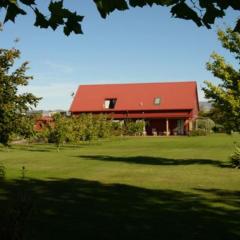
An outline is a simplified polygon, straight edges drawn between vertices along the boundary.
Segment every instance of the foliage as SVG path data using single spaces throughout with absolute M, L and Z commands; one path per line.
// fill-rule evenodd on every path
M 31 139 L 33 139 L 36 133 L 35 129 L 34 131 L 34 126 L 35 120 L 32 116 L 24 115 L 23 115 L 19 118 L 19 122 L 18 133 L 19 135 L 28 140 L 29 143 Z
M 94 120 L 94 124 L 97 131 L 97 137 L 100 138 L 106 138 L 111 136 L 112 134 L 112 123 L 111 119 L 108 119 L 107 115 L 101 114 L 99 115 L 95 115 Z
M 202 130 L 206 132 L 208 134 L 210 133 L 215 126 L 215 125 L 214 121 L 209 118 L 198 118 L 193 122 L 193 126 L 195 130 Z
M 205 93 L 206 98 L 212 102 L 215 109 L 214 111 L 217 111 L 221 113 L 220 118 L 227 132 L 230 133 L 232 130 L 236 131 L 240 131 L 240 73 L 239 69 L 235 70 L 233 66 L 226 62 L 224 58 L 216 53 L 212 53 L 211 57 L 213 61 L 207 63 L 207 69 L 213 73 L 213 75 L 221 80 L 221 82 L 218 86 L 209 81 L 205 81 L 206 86 L 202 89 Z M 233 31 L 233 30 L 229 28 L 225 31 L 219 30 L 218 33 L 219 40 L 221 41 L 223 47 L 230 51 L 239 63 L 240 57 L 240 34 Z
M 18 132 L 20 127 L 21 127 L 19 123 L 24 115 L 29 109 L 32 105 L 36 106 L 40 98 L 35 97 L 32 93 L 27 93 L 19 94 L 17 89 L 21 86 L 25 86 L 28 85 L 28 81 L 33 77 L 25 75 L 27 68 L 28 63 L 24 62 L 20 67 L 15 69 L 11 71 L 14 66 L 15 61 L 20 58 L 20 51 L 15 49 L 9 49 L 11 50 L 4 49 L 0 49 L 0 144 L 8 145 L 11 134 Z
M 72 119 L 73 121 L 72 127 L 73 139 L 76 141 L 74 142 L 85 141 L 90 141 L 97 138 L 98 135 L 97 130 L 95 123 L 97 123 L 97 119 L 91 114 L 82 114 L 78 116 L 74 116 Z
M 82 114 L 77 116 L 67 117 L 56 115 L 54 117 L 54 123 L 50 125 L 43 126 L 41 130 L 36 133 L 36 138 L 38 142 L 45 142 L 56 143 L 58 147 L 65 142 L 78 143 L 82 141 L 90 141 L 103 138 L 108 138 L 114 136 L 130 135 L 133 136 L 142 135 L 145 126 L 145 122 L 141 120 L 136 121 L 116 122 L 109 118 L 109 116 L 102 114 L 95 115 L 93 114 Z
M 237 145 L 235 145 L 235 150 L 233 154 L 231 155 L 231 159 L 232 165 L 233 167 L 240 168 L 240 145 L 235 144 Z
M 121 136 L 123 135 L 124 125 L 122 121 L 112 121 L 111 124 L 111 132 L 112 136 Z
M 208 132 L 204 129 L 197 129 L 193 130 L 189 132 L 189 136 L 204 136 L 208 135 Z
M 116 10 L 123 11 L 130 8 L 150 6 L 156 5 L 159 6 L 169 7 L 172 15 L 177 18 L 188 20 L 192 20 L 198 26 L 205 26 L 209 28 L 214 24 L 216 19 L 224 17 L 228 9 L 231 8 L 236 11 L 240 11 L 240 1 L 236 0 L 228 1 L 215 0 L 211 1 L 201 0 L 192 1 L 186 0 L 116 0 L 93 0 L 102 18 L 106 18 L 111 13 Z M 10 21 L 15 22 L 16 16 L 29 14 L 26 10 L 32 10 L 35 16 L 35 21 L 34 25 L 41 28 L 51 28 L 55 31 L 61 25 L 65 34 L 68 35 L 73 32 L 76 34 L 82 34 L 81 23 L 84 17 L 76 13 L 76 11 L 64 7 L 64 1 L 62 0 L 52 1 L 48 0 L 48 12 L 43 12 L 40 8 L 40 4 L 35 0 L 4 0 L 0 2 L 0 10 L 5 9 L 5 15 L 4 22 Z M 240 31 L 240 20 L 239 19 L 234 30 Z
M 82 114 L 78 116 L 74 116 L 68 120 L 72 123 L 68 123 L 71 125 L 72 137 L 71 139 L 75 142 L 84 141 L 90 141 L 99 138 L 106 138 L 112 136 L 112 120 L 108 119 L 107 115 L 101 114 L 97 115 L 89 114 Z
M 218 108 L 215 105 L 214 107 L 210 107 L 212 108 L 208 111 L 204 112 L 203 111 L 199 112 L 199 116 L 202 117 L 211 119 L 215 124 L 215 126 L 213 128 L 214 131 L 219 132 L 225 132 L 224 126 L 222 124 L 224 121 L 224 115 L 222 111 Z
M 129 120 L 125 122 L 124 129 L 124 135 L 134 136 L 141 135 L 142 135 L 145 127 L 145 121 L 143 120 L 131 121 Z
M 53 125 L 49 125 L 49 134 L 48 138 L 49 142 L 55 143 L 57 146 L 58 152 L 60 148 L 60 145 L 63 145 L 64 142 L 66 142 L 69 131 L 69 125 L 67 120 L 65 116 L 61 116 L 60 114 L 55 114 L 54 117 L 54 123 Z
M 44 125 L 40 131 L 35 131 L 34 141 L 32 142 L 39 143 L 45 143 L 49 142 L 50 126 L 48 125 Z

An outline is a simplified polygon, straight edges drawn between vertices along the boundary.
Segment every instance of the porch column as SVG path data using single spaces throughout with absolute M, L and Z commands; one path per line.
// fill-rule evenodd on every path
M 188 123 L 189 125 L 189 131 L 192 131 L 193 129 L 192 119 L 191 121 L 190 119 Z
M 147 135 L 146 128 L 146 121 L 144 120 L 143 134 L 143 136 L 146 136 Z
M 166 119 L 166 135 L 169 136 L 170 135 L 169 128 L 169 121 L 170 120 Z

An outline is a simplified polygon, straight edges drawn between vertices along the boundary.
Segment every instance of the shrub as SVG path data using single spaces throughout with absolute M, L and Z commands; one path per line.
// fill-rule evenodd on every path
M 124 129 L 123 122 L 121 122 L 111 121 L 111 135 L 114 136 L 122 136 L 123 134 Z
M 67 139 L 69 131 L 69 123 L 66 118 L 67 117 L 64 117 L 59 114 L 55 114 L 54 117 L 54 126 L 50 126 L 49 131 L 49 137 L 48 135 L 49 142 L 55 143 L 57 146 L 58 152 L 61 145 L 67 141 Z
M 145 126 L 145 121 L 141 120 L 136 120 L 138 121 L 126 121 L 124 127 L 124 134 L 127 135 L 134 136 L 138 136 L 143 135 L 143 133 Z
M 98 121 L 99 116 L 94 116 L 91 114 L 82 114 L 78 116 L 74 116 L 71 118 L 69 125 L 71 125 L 70 131 L 72 132 L 72 140 L 73 142 L 86 141 L 90 141 L 97 138 L 98 136 L 102 134 L 103 130 L 104 129 L 99 130 L 99 128 L 103 126 L 103 124 L 99 124 Z M 98 132 L 101 131 L 101 133 Z
M 202 129 L 197 129 L 199 130 L 194 130 L 189 133 L 189 136 L 205 136 L 209 133 L 207 131 Z
M 99 138 L 106 138 L 111 136 L 112 135 L 111 130 L 112 121 L 108 119 L 109 118 L 105 115 L 101 114 L 99 115 L 95 115 L 93 118 L 93 122 L 94 128 L 96 132 L 95 135 Z
M 213 128 L 213 131 L 217 133 L 225 133 L 226 132 L 224 126 L 220 124 L 216 124 Z
M 215 126 L 215 125 L 214 121 L 209 118 L 203 118 L 205 119 L 199 118 L 195 120 L 193 124 L 194 128 L 195 131 L 202 130 L 203 130 L 207 133 L 210 133 Z
M 240 168 L 240 145 L 235 144 L 235 148 L 234 152 L 231 156 L 230 159 L 231 157 L 231 162 L 233 167 Z
M 39 131 L 36 131 L 33 141 L 33 142 L 40 143 L 45 143 L 49 142 L 49 136 L 50 132 L 49 127 L 45 126 Z
M 29 116 L 22 116 L 20 120 L 19 118 L 19 124 L 20 126 L 18 130 L 18 134 L 25 139 L 27 139 L 28 143 L 33 139 L 36 133 L 34 130 L 34 121 L 35 121 L 33 117 Z

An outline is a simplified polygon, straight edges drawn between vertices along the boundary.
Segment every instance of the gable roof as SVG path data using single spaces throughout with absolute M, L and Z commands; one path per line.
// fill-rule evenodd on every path
M 161 110 L 199 109 L 198 108 L 197 83 L 192 81 L 193 82 L 172 82 L 150 83 L 141 83 L 119 84 L 84 85 L 80 85 L 74 98 L 70 108 L 70 112 L 101 112 L 110 110 L 112 111 L 116 111 Z M 104 109 L 104 99 L 117 99 L 114 109 Z M 159 106 L 154 104 L 154 98 L 159 97 L 161 101 Z

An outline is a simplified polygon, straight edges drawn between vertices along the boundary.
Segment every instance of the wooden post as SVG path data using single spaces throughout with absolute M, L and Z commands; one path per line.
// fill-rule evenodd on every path
M 144 124 L 143 131 L 143 136 L 146 136 L 147 135 L 146 128 L 146 121 L 144 119 L 145 126 Z
M 170 133 L 169 132 L 169 121 L 170 120 L 166 119 L 166 134 L 168 137 Z
M 189 131 L 192 131 L 193 129 L 192 119 L 191 121 L 190 119 L 188 125 L 189 123 Z

